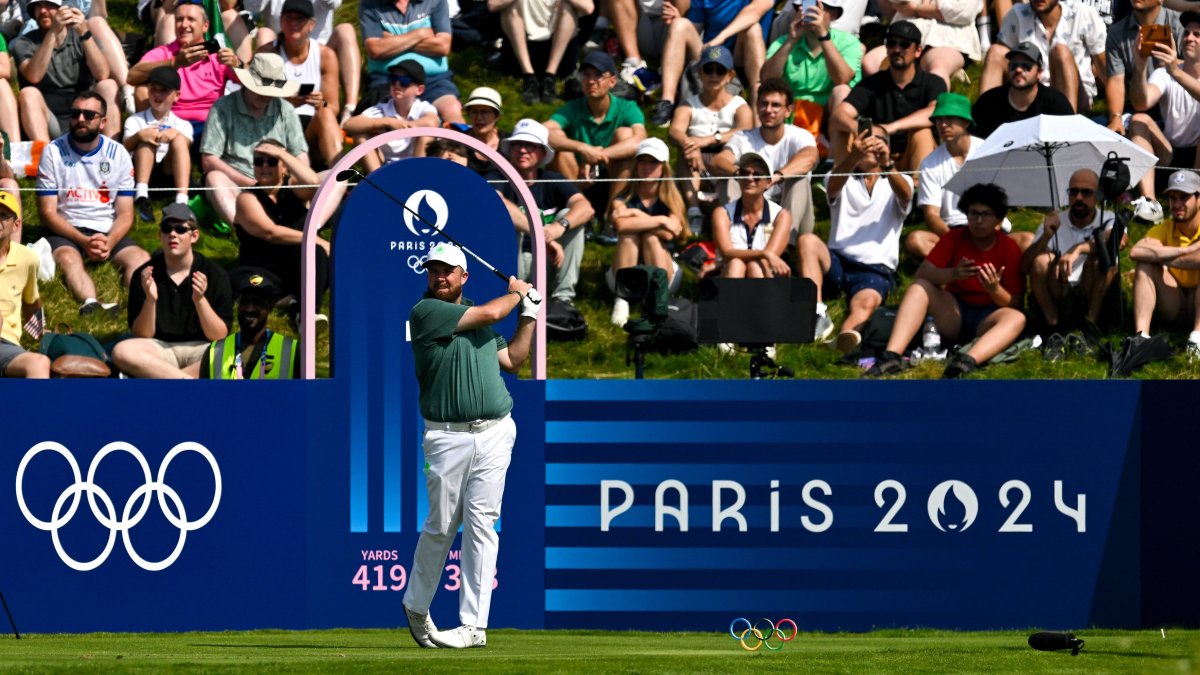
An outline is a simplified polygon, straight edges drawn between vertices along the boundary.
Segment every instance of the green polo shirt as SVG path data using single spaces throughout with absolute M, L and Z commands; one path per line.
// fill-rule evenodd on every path
M 280 98 L 271 98 L 262 116 L 254 117 L 248 110 L 242 92 L 238 90 L 217 100 L 212 106 L 206 121 L 199 153 L 219 157 L 233 168 L 253 179 L 253 149 L 266 139 L 272 139 L 283 145 L 291 155 L 296 156 L 309 151 L 300 121 L 292 104 Z
M 457 324 L 472 303 L 464 297 L 461 305 L 426 297 L 416 304 L 410 314 L 409 325 L 416 372 L 420 390 L 419 405 L 423 417 L 431 421 L 457 423 L 502 417 L 512 410 L 512 400 L 500 375 L 498 351 L 507 347 L 507 342 L 489 326 L 456 333 Z
M 823 50 L 818 49 L 815 54 L 809 52 L 806 41 L 801 39 L 792 49 L 784 68 L 783 77 L 788 82 L 797 98 L 812 101 L 822 106 L 826 105 L 834 85 L 829 75 Z M 849 33 L 831 28 L 829 32 L 834 46 L 855 74 L 849 84 L 852 88 L 861 78 L 861 65 L 863 54 L 862 44 L 857 37 Z M 767 52 L 768 59 L 778 52 L 788 39 L 786 33 L 770 45 Z
M 609 93 L 609 108 L 606 116 L 599 124 L 595 121 L 587 104 L 587 96 L 575 99 L 561 106 L 549 119 L 559 124 L 569 139 L 597 147 L 604 148 L 611 146 L 617 127 L 630 127 L 635 124 L 645 125 L 644 115 L 635 102 L 617 97 Z

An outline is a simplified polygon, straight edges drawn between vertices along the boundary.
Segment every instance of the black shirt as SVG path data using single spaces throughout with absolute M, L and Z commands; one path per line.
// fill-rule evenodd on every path
M 941 78 L 918 69 L 912 81 L 903 90 L 897 86 L 888 70 L 881 71 L 860 81 L 847 96 L 846 101 L 855 108 L 860 116 L 867 117 L 878 124 L 895 122 L 926 107 L 942 93 L 946 92 L 946 84 Z
M 560 211 L 566 212 L 569 200 L 580 191 L 560 173 L 543 169 L 538 171 L 537 178 L 538 182 L 528 186 L 539 209 L 542 225 L 553 223 Z M 484 178 L 489 181 L 505 181 L 501 184 L 493 183 L 502 196 L 524 210 L 524 204 L 513 185 L 504 175 L 497 171 L 493 171 Z M 524 237 L 522 250 L 531 251 L 531 237 Z M 555 180 L 564 181 L 548 183 L 542 180 Z
M 143 268 L 151 266 L 157 290 L 155 338 L 167 342 L 178 342 L 206 340 L 192 297 L 192 274 L 187 275 L 182 284 L 176 285 L 167 272 L 164 254 L 161 250 L 152 256 L 151 260 L 134 273 L 130 287 L 128 302 L 128 320 L 131 327 L 144 306 L 146 296 L 140 280 Z M 206 275 L 208 283 L 205 295 L 209 303 L 228 328 L 233 324 L 233 307 L 231 287 L 226 271 L 199 253 L 193 252 L 193 261 L 191 272 L 199 271 Z
M 468 152 L 467 156 L 468 162 L 467 167 L 482 176 L 486 176 L 493 171 L 493 166 L 491 161 L 478 154 L 472 149 L 468 148 Z M 511 132 L 497 129 L 499 139 L 501 142 L 511 136 Z
M 1023 111 L 1015 110 L 1009 100 L 1010 84 L 994 88 L 980 95 L 972 109 L 975 126 L 971 134 L 984 139 L 993 132 L 1002 124 L 1031 118 L 1042 114 L 1051 115 L 1075 115 L 1074 110 L 1063 94 L 1039 83 L 1037 95 L 1029 107 Z
M 274 244 L 247 232 L 241 224 L 235 223 L 235 230 L 239 245 L 238 265 L 262 267 L 275 271 L 295 259 L 295 264 L 299 263 L 299 244 Z M 277 192 L 275 200 L 270 197 L 265 190 L 251 190 L 250 194 L 257 199 L 272 223 L 302 232 L 308 209 L 306 202 L 297 197 L 294 190 L 285 187 Z

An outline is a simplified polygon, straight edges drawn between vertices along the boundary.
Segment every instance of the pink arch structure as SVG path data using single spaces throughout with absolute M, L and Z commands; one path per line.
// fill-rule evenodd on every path
M 345 193 L 345 184 L 338 183 L 334 177 L 341 171 L 352 167 L 367 153 L 389 142 L 405 139 L 424 137 L 442 138 L 458 142 L 485 155 L 516 188 L 525 208 L 533 238 L 532 246 L 533 256 L 532 268 L 534 285 L 544 298 L 548 297 L 544 256 L 545 241 L 541 219 L 532 217 L 540 212 L 528 187 L 512 165 L 499 153 L 484 143 L 465 134 L 446 129 L 421 127 L 396 130 L 377 136 L 357 145 L 340 159 L 327 173 L 316 193 L 304 227 L 302 243 L 303 294 L 300 333 L 301 360 L 300 365 L 300 377 L 306 379 L 315 378 L 315 242 L 323 214 L 333 211 Z M 532 377 L 537 380 L 545 380 L 546 338 L 545 311 L 537 317 L 531 364 Z M 338 226 L 343 233 L 354 224 L 343 221 Z M 470 246 L 469 239 L 463 242 Z

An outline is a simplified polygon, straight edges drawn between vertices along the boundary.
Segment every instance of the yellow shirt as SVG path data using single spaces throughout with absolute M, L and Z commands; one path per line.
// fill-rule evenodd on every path
M 1172 220 L 1166 220 L 1150 229 L 1145 236 L 1156 239 L 1166 246 L 1175 247 L 1185 247 L 1200 239 L 1200 230 L 1191 238 L 1186 237 L 1175 228 Z M 1181 269 L 1173 267 L 1168 267 L 1169 271 L 1181 287 L 1191 289 L 1200 285 L 1200 270 L 1192 269 Z
M 0 328 L 0 338 L 19 345 L 22 331 L 22 304 L 33 304 L 39 300 L 36 274 L 39 263 L 38 255 L 21 244 L 12 242 L 6 260 L 0 266 L 0 314 L 2 321 Z

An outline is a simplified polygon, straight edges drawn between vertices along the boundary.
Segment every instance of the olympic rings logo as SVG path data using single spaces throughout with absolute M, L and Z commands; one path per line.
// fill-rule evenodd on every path
M 424 264 L 427 260 L 427 256 L 410 255 L 407 260 L 407 264 L 410 269 L 416 273 L 421 274 L 424 272 Z
M 71 452 L 58 442 L 46 441 L 33 446 L 21 460 L 16 476 L 16 495 L 19 508 L 30 524 L 50 533 L 55 550 L 66 565 L 77 571 L 89 571 L 98 567 L 107 559 L 113 548 L 119 531 L 126 550 L 133 562 L 146 571 L 160 571 L 174 563 L 182 552 L 188 531 L 200 529 L 212 519 L 219 505 L 222 489 L 220 470 L 212 453 L 204 446 L 194 442 L 183 442 L 172 448 L 163 459 L 156 477 L 152 477 L 149 465 L 140 451 L 129 443 L 118 441 L 107 444 L 94 457 L 88 469 L 86 480 L 82 480 L 80 468 Z M 23 486 L 26 468 L 33 458 L 45 451 L 52 451 L 62 456 L 70 466 L 74 480 L 57 498 L 49 521 L 43 521 L 31 513 L 25 500 Z M 199 520 L 189 521 L 181 498 L 164 480 L 170 461 L 185 451 L 195 452 L 208 461 L 214 475 L 214 492 L 211 505 Z M 91 512 L 99 523 L 110 530 L 106 546 L 94 560 L 83 562 L 77 561 L 67 554 L 60 541 L 59 530 L 74 518 L 82 493 L 86 493 Z M 180 531 L 176 546 L 168 557 L 158 562 L 147 561 L 137 553 L 130 540 L 129 530 L 140 523 L 150 507 L 152 493 L 156 493 L 158 503 L 166 519 Z M 125 504 L 120 519 L 109 495 L 94 482 L 96 471 L 101 462 L 109 453 L 123 451 L 135 458 L 142 470 L 145 483 L 134 490 Z M 167 505 L 168 500 L 174 505 L 174 512 Z
M 753 624 L 747 618 L 736 618 L 731 622 L 729 630 L 731 637 L 738 641 L 741 647 L 748 651 L 757 651 L 764 646 L 770 651 L 778 651 L 787 643 L 795 639 L 798 633 L 797 624 L 790 618 L 780 619 L 777 623 L 765 618 L 758 619 Z M 784 624 L 790 624 L 792 632 L 786 633 L 783 629 Z M 744 624 L 745 628 L 740 630 L 740 624 Z

